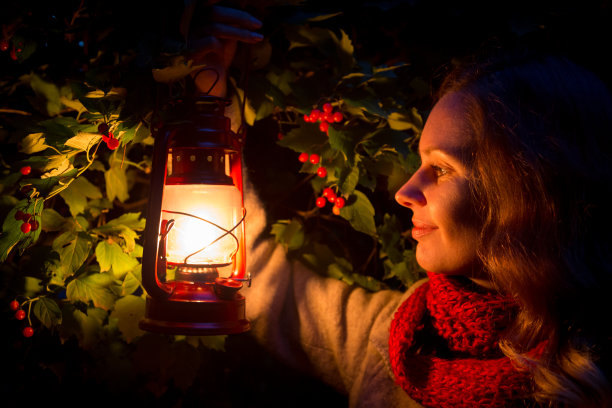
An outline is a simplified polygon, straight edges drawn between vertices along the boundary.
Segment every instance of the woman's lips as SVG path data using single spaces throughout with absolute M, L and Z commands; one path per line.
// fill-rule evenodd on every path
M 422 237 L 429 234 L 437 229 L 437 227 L 421 222 L 417 220 L 413 220 L 413 227 L 411 232 L 412 236 L 415 240 L 417 240 Z

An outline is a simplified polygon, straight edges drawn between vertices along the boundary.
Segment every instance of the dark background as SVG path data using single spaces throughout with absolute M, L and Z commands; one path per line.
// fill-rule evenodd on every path
M 106 344 L 97 350 L 82 350 L 74 340 L 61 344 L 56 334 L 42 331 L 28 340 L 20 336 L 21 323 L 14 320 L 7 306 L 15 294 L 10 290 L 16 278 L 2 268 L 0 278 L 0 320 L 2 324 L 0 350 L 0 405 L 4 407 L 34 406 L 39 403 L 67 406 L 122 406 L 133 405 L 171 407 L 209 406 L 214 407 L 258 407 L 281 405 L 292 407 L 321 406 L 346 406 L 346 399 L 312 377 L 289 369 L 260 347 L 246 334 L 228 337 L 225 351 L 200 349 L 200 363 L 194 385 L 183 390 L 170 382 L 155 382 L 154 369 L 148 374 L 135 374 L 131 362 L 124 360 L 134 346 L 117 345 L 119 351 L 112 356 L 105 352 L 114 345 Z M 492 1 L 484 2 L 423 0 L 372 2 L 308 1 L 300 7 L 303 12 L 344 12 L 330 21 L 348 33 L 354 44 L 356 57 L 376 65 L 408 62 L 415 76 L 420 76 L 433 91 L 452 59 L 500 45 L 535 48 L 565 54 L 594 71 L 610 85 L 612 78 L 612 67 L 609 58 L 612 33 L 610 1 Z M 116 28 L 85 52 L 74 42 L 66 41 L 64 26 L 57 22 L 69 17 L 79 1 L 51 2 L 4 2 L 0 9 L 0 19 L 4 25 L 29 12 L 37 19 L 27 27 L 28 33 L 40 44 L 30 59 L 20 62 L 11 60 L 6 52 L 0 55 L 0 80 L 7 80 L 45 63 L 51 64 L 48 73 L 58 79 L 70 75 L 78 75 L 81 64 L 100 47 L 139 48 L 133 71 L 125 71 L 123 79 L 129 82 L 155 64 L 156 45 L 161 37 L 176 38 L 176 28 L 171 23 L 180 13 L 181 1 L 163 3 L 135 1 L 87 2 L 88 6 L 107 19 L 105 23 Z M 294 157 L 275 144 L 275 124 L 263 120 L 251 130 L 245 153 L 249 168 L 285 169 L 297 166 Z M 274 24 L 273 19 L 286 13 L 282 7 L 268 8 L 273 2 L 247 2 L 244 6 L 264 21 L 263 33 Z M 28 105 L 26 100 L 4 95 L 0 105 L 17 108 Z M 425 97 L 416 103 L 425 116 L 431 105 L 431 98 Z M 97 19 L 91 31 L 104 32 L 104 19 Z M 143 88 L 143 100 L 152 96 Z M 267 183 L 265 179 L 255 177 L 257 183 Z M 156 355 L 151 353 L 151 364 L 155 364 Z M 83 32 L 75 29 L 75 36 Z

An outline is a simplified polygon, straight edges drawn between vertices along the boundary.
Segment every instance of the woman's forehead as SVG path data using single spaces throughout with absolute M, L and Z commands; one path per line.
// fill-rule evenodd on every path
M 430 114 L 424 127 L 420 140 L 419 149 L 422 155 L 438 150 L 454 156 L 461 157 L 465 154 L 465 150 L 469 148 L 471 140 L 471 128 L 468 120 L 465 97 L 458 92 L 453 92 L 443 96 L 435 105 Z

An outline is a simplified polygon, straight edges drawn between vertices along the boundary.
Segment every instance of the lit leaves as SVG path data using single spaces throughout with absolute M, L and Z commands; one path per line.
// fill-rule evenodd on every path
M 134 251 L 136 245 L 135 240 L 138 236 L 136 232 L 144 230 L 145 224 L 145 220 L 140 217 L 140 213 L 125 213 L 101 226 L 94 229 L 93 232 L 106 236 L 116 236 L 122 238 L 127 252 L 131 252 Z
M 114 283 L 114 278 L 109 274 L 103 272 L 99 273 L 94 273 L 87 275 L 83 275 L 73 280 L 67 285 L 66 292 L 67 298 L 72 301 L 80 301 L 86 304 L 92 302 L 95 307 L 105 310 L 109 310 L 114 306 L 116 296 L 110 288 Z
M 64 281 L 78 270 L 88 257 L 93 245 L 93 240 L 85 231 L 77 231 L 75 228 L 61 233 L 53 242 L 52 247 L 59 255 L 59 262 L 54 264 L 52 268 L 52 282 L 60 286 L 64 286 Z
M 131 295 L 127 295 L 117 300 L 114 305 L 114 309 L 110 315 L 111 319 L 117 319 L 117 327 L 121 333 L 123 338 L 129 343 L 134 339 L 144 333 L 138 326 L 138 322 L 144 317 L 145 311 L 145 300 L 141 297 Z
M 22 252 L 24 250 L 37 241 L 41 231 L 41 227 L 26 233 L 22 233 L 21 226 L 24 221 L 16 219 L 15 216 L 18 210 L 31 215 L 32 219 L 39 223 L 40 226 L 41 219 L 40 215 L 43 208 L 43 199 L 30 201 L 26 200 L 21 200 L 9 211 L 3 223 L 0 235 L 0 262 L 4 262 L 12 249 L 17 245 Z
M 78 215 L 84 212 L 85 208 L 87 207 L 88 199 L 98 199 L 102 198 L 102 193 L 99 188 L 87 180 L 84 176 L 80 176 L 73 181 L 68 187 L 60 192 L 60 195 L 69 207 L 71 214 L 74 216 Z
M 95 252 L 101 271 L 112 271 L 113 275 L 118 279 L 123 278 L 126 274 L 140 264 L 136 257 L 141 255 L 141 247 L 137 246 L 136 241 L 138 237 L 137 232 L 144 230 L 145 220 L 140 217 L 140 213 L 127 213 L 110 221 L 103 225 L 91 231 L 106 238 L 99 242 L 96 247 Z
M 129 197 L 128 186 L 128 182 L 125 170 L 122 166 L 120 160 L 111 160 L 110 167 L 104 174 L 107 199 L 112 202 L 115 198 L 122 202 L 126 201 Z
M 118 279 L 122 278 L 127 272 L 139 265 L 139 261 L 130 254 L 125 252 L 118 243 L 114 242 L 102 241 L 97 244 L 95 251 L 96 257 L 102 271 L 112 271 L 113 276 Z

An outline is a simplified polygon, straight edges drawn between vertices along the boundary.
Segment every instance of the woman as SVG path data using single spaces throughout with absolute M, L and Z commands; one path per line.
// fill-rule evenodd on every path
M 417 260 L 423 268 L 443 275 L 464 276 L 482 287 L 491 288 L 502 295 L 494 301 L 511 302 L 499 308 L 509 315 L 506 321 L 493 321 L 495 330 L 483 326 L 484 318 L 475 329 L 494 337 L 486 340 L 505 355 L 491 367 L 486 364 L 467 365 L 462 368 L 490 376 L 493 369 L 511 361 L 533 379 L 533 395 L 523 394 L 543 403 L 554 402 L 561 406 L 610 406 L 610 389 L 606 374 L 605 347 L 609 345 L 610 330 L 593 311 L 609 309 L 606 292 L 612 273 L 610 261 L 610 241 L 606 234 L 611 218 L 604 202 L 610 193 L 612 114 L 612 101 L 604 85 L 590 73 L 561 58 L 528 56 L 509 58 L 458 67 L 444 82 L 440 98 L 429 118 L 419 146 L 422 159 L 421 167 L 396 195 L 397 201 L 413 210 L 413 236 L 417 241 Z M 453 333 L 449 335 L 455 352 L 464 351 Z M 452 329 L 439 320 L 434 324 L 441 333 Z M 498 387 L 497 391 L 518 397 L 515 390 Z M 470 351 L 482 356 L 480 345 L 470 344 Z M 460 309 L 455 319 L 465 319 L 464 305 L 457 305 Z M 404 365 L 400 372 L 411 371 L 407 357 Z M 512 378 L 505 372 L 504 386 Z
M 612 274 L 610 243 L 605 231 L 612 224 L 603 200 L 609 196 L 611 170 L 612 101 L 604 85 L 588 72 L 563 59 L 528 56 L 460 66 L 447 78 L 423 131 L 419 147 L 422 165 L 396 195 L 397 202 L 413 210 L 413 237 L 417 242 L 417 262 L 429 272 L 427 278 L 403 293 L 392 291 L 369 292 L 315 275 L 304 266 L 287 260 L 283 250 L 267 240 L 249 248 L 250 269 L 254 272 L 254 286 L 246 292 L 253 335 L 288 364 L 308 370 L 349 396 L 350 406 L 391 407 L 395 406 L 478 407 L 533 406 L 604 407 L 612 405 L 608 380 L 610 329 L 598 312 L 610 309 L 607 293 Z M 254 42 L 250 31 L 258 26 L 240 14 L 217 10 L 222 20 L 246 31 L 229 35 L 218 26 L 211 34 L 234 40 Z M 254 238 L 264 226 L 265 214 L 252 191 L 246 196 L 249 213 L 248 233 Z

